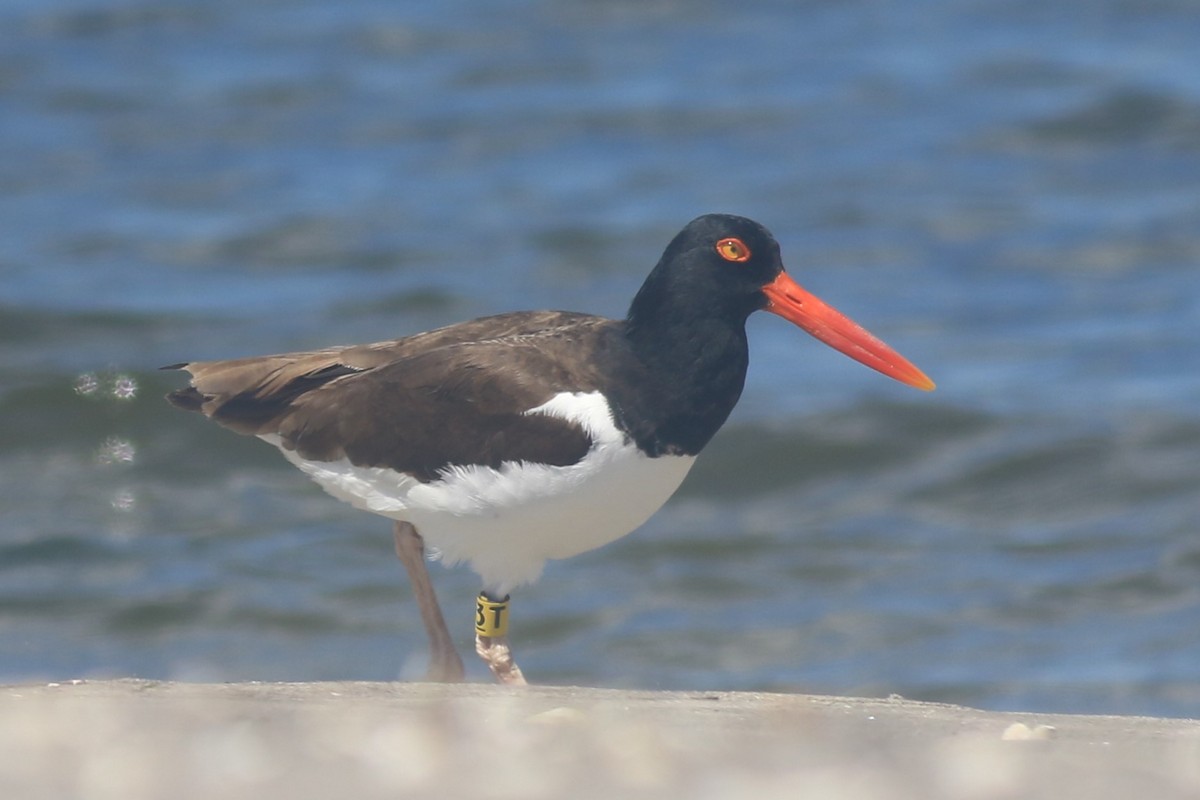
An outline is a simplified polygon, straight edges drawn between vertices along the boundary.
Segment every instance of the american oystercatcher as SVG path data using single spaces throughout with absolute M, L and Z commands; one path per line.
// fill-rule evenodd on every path
M 890 347 L 795 283 L 784 270 L 778 244 L 763 226 L 746 218 L 712 213 L 693 220 L 671 242 L 620 320 L 562 311 L 515 312 L 482 318 L 391 341 L 288 354 L 171 365 L 191 373 L 191 386 L 168 394 L 170 403 L 277 446 L 285 457 L 336 498 L 394 520 L 395 549 L 410 578 L 431 646 L 430 680 L 461 681 L 464 669 L 441 612 L 425 564 L 426 542 L 447 566 L 466 562 L 483 580 L 476 608 L 476 649 L 500 683 L 524 683 L 507 641 L 509 591 L 538 578 L 547 560 L 565 558 L 602 546 L 631 532 L 658 510 L 683 481 L 696 457 L 728 417 L 742 391 L 749 359 L 745 323 L 752 311 L 767 310 L 789 320 L 823 342 L 891 378 L 928 391 L 934 382 Z

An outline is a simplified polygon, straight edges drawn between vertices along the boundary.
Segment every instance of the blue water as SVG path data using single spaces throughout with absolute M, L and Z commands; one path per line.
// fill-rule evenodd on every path
M 674 501 L 632 538 L 559 565 L 514 599 L 514 647 L 529 677 L 544 682 L 643 687 L 761 689 L 915 696 L 992 708 L 1200 716 L 1200 282 L 1200 58 L 1194 45 L 1200 9 L 1185 0 L 931 3 L 661 2 L 235 3 L 17 0 L 0 9 L 0 680 L 124 675 L 241 680 L 414 677 L 421 675 L 424 641 L 383 521 L 330 500 L 267 448 L 169 408 L 160 396 L 179 381 L 157 365 L 388 338 L 500 310 L 552 307 L 619 315 L 670 237 L 696 214 L 721 210 L 755 217 L 776 233 L 793 276 L 907 354 L 940 384 L 931 396 L 889 382 L 811 341 L 775 317 L 751 320 L 752 366 L 744 399 Z M 434 568 L 443 603 L 468 653 L 475 577 Z

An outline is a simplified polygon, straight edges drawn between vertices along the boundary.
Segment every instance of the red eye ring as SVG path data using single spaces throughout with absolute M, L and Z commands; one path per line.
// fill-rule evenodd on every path
M 732 262 L 741 263 L 750 260 L 751 256 L 751 250 L 743 241 L 737 238 L 730 237 L 719 240 L 715 246 L 717 253 L 726 260 Z

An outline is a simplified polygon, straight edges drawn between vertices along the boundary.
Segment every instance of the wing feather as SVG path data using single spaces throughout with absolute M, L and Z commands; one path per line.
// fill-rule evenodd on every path
M 484 464 L 495 467 L 507 461 L 533 461 L 564 466 L 579 461 L 592 445 L 581 426 L 554 416 L 525 414 L 563 390 L 590 391 L 599 385 L 594 366 L 571 357 L 588 337 L 604 336 L 614 323 L 600 318 L 562 312 L 503 314 L 389 342 L 263 357 L 173 365 L 192 373 L 191 386 L 168 394 L 171 403 L 206 415 L 243 435 L 277 434 L 285 447 L 310 460 L 329 461 L 345 458 L 357 465 L 389 467 L 428 481 L 450 465 Z

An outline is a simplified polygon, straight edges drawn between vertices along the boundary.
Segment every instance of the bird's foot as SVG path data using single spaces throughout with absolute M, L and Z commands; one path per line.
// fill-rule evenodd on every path
M 492 637 L 476 635 L 476 652 L 487 665 L 499 684 L 508 685 L 528 685 L 519 667 L 514 660 L 508 643 L 507 636 Z

